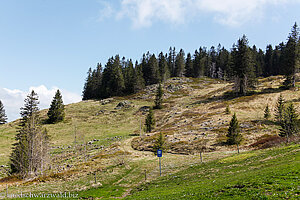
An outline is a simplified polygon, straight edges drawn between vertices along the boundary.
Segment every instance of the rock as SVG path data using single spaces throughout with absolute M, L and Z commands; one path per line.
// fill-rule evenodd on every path
M 103 114 L 107 111 L 105 110 L 100 110 L 97 114 L 96 112 L 96 116 L 101 115 L 99 114 Z
M 113 101 L 113 98 L 106 98 L 108 99 L 104 99 L 99 102 L 103 105 L 105 105 Z
M 172 93 L 177 91 L 183 88 L 183 86 L 179 85 L 169 84 L 171 85 L 168 85 L 166 89 L 167 89 L 168 92 Z
M 150 106 L 142 106 L 139 110 L 139 111 L 144 112 L 149 112 Z
M 124 101 L 119 102 L 117 106 L 114 108 L 117 109 L 128 108 L 132 106 L 129 104 L 132 104 L 132 102 L 126 100 Z

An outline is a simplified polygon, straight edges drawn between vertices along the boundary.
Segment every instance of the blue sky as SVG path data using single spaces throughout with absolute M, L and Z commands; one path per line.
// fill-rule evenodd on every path
M 117 54 L 135 60 L 139 60 L 144 52 L 149 51 L 156 54 L 162 51 L 167 52 L 170 46 L 174 46 L 178 49 L 182 48 L 187 52 L 192 52 L 201 46 L 217 46 L 219 42 L 228 49 L 244 34 L 248 37 L 250 45 L 256 44 L 260 48 L 265 49 L 267 44 L 275 45 L 285 40 L 294 22 L 300 23 L 300 0 L 179 0 L 25 0 L 0 0 L 0 68 L 1 72 L 0 87 L 0 98 L 3 102 L 10 120 L 16 119 L 25 97 L 29 90 L 34 89 L 40 94 L 41 108 L 47 108 L 57 88 L 61 89 L 66 104 L 79 101 L 87 71 L 89 67 L 95 67 L 98 62 L 105 64 L 108 58 Z

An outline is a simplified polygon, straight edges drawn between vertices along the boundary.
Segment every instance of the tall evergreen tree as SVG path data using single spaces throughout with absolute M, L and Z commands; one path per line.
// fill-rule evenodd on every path
M 223 79 L 225 80 L 229 77 L 230 77 L 230 58 L 230 53 L 223 47 L 218 47 L 218 54 L 216 61 L 216 67 L 218 71 L 219 71 L 218 76 L 219 79 Z M 220 73 L 222 70 L 222 74 Z M 219 50 L 219 48 L 220 48 L 222 49 Z
M 93 79 L 93 89 L 92 87 L 93 98 L 97 99 L 101 99 L 102 95 L 101 93 L 102 91 L 101 92 L 102 86 L 102 71 L 103 71 L 101 63 L 98 63 L 96 69 L 96 71 L 95 69 L 92 77 Z
M 153 108 L 157 109 L 161 109 L 162 108 L 163 94 L 163 90 L 161 84 L 160 82 L 157 88 L 155 100 L 155 107 Z
M 282 95 L 281 93 L 277 101 L 275 111 L 275 117 L 278 123 L 281 124 L 282 120 L 283 120 L 284 112 L 284 99 Z
M 93 98 L 92 97 L 92 70 L 90 67 L 88 71 L 88 77 L 87 75 L 86 81 L 84 85 L 83 94 L 83 98 L 81 99 L 86 100 Z
M 35 176 L 42 173 L 47 167 L 49 143 L 49 137 L 47 133 L 46 129 L 42 129 L 40 122 L 40 118 L 38 114 L 39 109 L 38 106 L 39 103 L 37 94 L 33 91 L 26 97 L 24 107 L 21 108 L 21 113 L 22 119 L 20 125 L 19 131 L 16 135 L 16 140 L 17 142 L 13 145 L 13 149 L 10 158 L 10 164 L 12 173 L 18 173 L 24 177 L 31 176 Z
M 249 89 L 249 88 L 253 86 L 255 82 L 255 76 L 254 72 L 253 59 L 248 45 L 248 41 L 245 35 L 243 35 L 243 37 L 239 39 L 237 45 L 234 45 L 232 52 L 233 65 L 233 69 L 235 77 L 236 77 L 235 86 L 236 91 L 240 94 L 245 95 Z
M 131 58 L 129 61 L 125 62 L 124 70 L 123 75 L 124 73 L 124 77 L 125 91 L 124 89 L 125 94 L 130 94 L 134 93 L 134 86 L 135 72 Z
M 134 92 L 137 92 L 141 90 L 145 87 L 145 81 L 143 77 L 142 66 L 137 64 L 139 63 L 137 62 L 136 61 L 134 72 L 134 83 L 133 88 L 134 86 Z
M 171 72 L 171 76 L 174 77 L 175 75 L 175 66 L 176 56 L 176 52 L 175 47 L 172 48 L 171 46 L 169 49 L 168 61 L 169 71 Z
M 295 87 L 295 75 L 299 68 L 300 57 L 299 53 L 300 49 L 299 45 L 299 29 L 297 24 L 295 23 L 289 36 L 288 39 L 286 46 L 283 53 L 284 59 L 283 63 L 284 63 L 285 74 L 286 80 L 285 79 L 285 84 L 288 88 L 293 87 Z
M 161 52 L 158 57 L 158 65 L 159 69 L 160 79 L 159 81 L 161 82 L 165 82 L 168 78 L 170 78 L 171 75 L 170 72 L 168 65 L 168 63 L 163 53 Z
M 267 45 L 266 50 L 266 52 L 264 60 L 265 65 L 264 66 L 264 75 L 265 77 L 269 76 L 274 75 L 273 70 L 273 49 L 272 45 Z
M 206 49 L 201 47 L 200 46 L 199 51 L 197 49 L 194 54 L 193 64 L 194 72 L 194 76 L 192 76 L 196 78 L 203 77 L 205 74 L 205 65 L 207 54 Z
M 154 129 L 155 125 L 155 119 L 153 111 L 152 107 L 151 109 L 150 107 L 149 112 L 146 118 L 145 124 L 146 132 L 150 132 Z
M 263 70 L 262 72 L 264 65 L 263 67 L 264 61 L 264 54 L 262 50 L 261 49 L 257 50 L 256 46 L 254 45 L 251 50 L 252 50 L 254 66 L 255 74 L 256 77 L 260 77 L 263 73 Z
M 182 48 L 178 54 L 177 53 L 175 64 L 175 71 L 174 76 L 179 77 L 183 77 L 185 73 L 184 71 L 185 67 L 185 54 Z
M 113 96 L 120 96 L 124 94 L 125 85 L 124 81 L 124 77 L 122 72 L 122 68 L 119 55 L 116 55 L 114 58 L 112 57 L 109 59 L 103 72 L 102 79 L 102 98 L 105 98 Z
M 7 121 L 7 116 L 6 116 L 4 107 L 2 102 L 1 101 L 0 99 L 0 125 L 5 124 Z
M 190 53 L 187 54 L 187 55 L 185 67 L 185 76 L 188 77 L 193 77 L 194 75 L 194 71 L 192 58 Z
M 295 134 L 298 133 L 298 126 L 297 122 L 298 114 L 297 114 L 295 109 L 292 103 L 290 103 L 288 107 L 285 110 L 283 120 L 281 124 L 280 134 L 278 134 L 282 137 L 286 137 L 287 144 L 289 142 L 289 138 L 290 136 Z
M 232 145 L 237 145 L 238 152 L 239 154 L 239 144 L 241 143 L 242 139 L 242 135 L 240 133 L 240 129 L 238 121 L 235 112 L 230 122 L 230 124 L 227 135 L 227 144 Z
M 144 79 L 146 83 L 146 85 L 154 84 L 158 83 L 159 79 L 159 73 L 158 62 L 154 54 L 150 55 L 148 51 L 148 53 L 147 55 L 143 57 L 142 61 L 141 65 L 142 64 Z
M 51 103 L 49 110 L 47 114 L 48 116 L 48 123 L 55 123 L 63 121 L 65 116 L 63 100 L 62 101 L 62 96 L 59 90 L 58 89 Z

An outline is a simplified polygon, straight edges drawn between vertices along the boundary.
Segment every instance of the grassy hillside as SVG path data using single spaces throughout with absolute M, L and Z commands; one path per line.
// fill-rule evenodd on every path
M 174 174 L 166 176 L 150 183 L 144 184 L 136 188 L 127 199 L 295 199 L 299 198 L 300 192 L 300 145 L 292 145 L 288 146 L 269 150 L 247 152 L 200 165 L 200 164 L 193 165 L 186 169 Z
M 9 193 L 17 193 L 21 191 L 25 193 L 58 193 L 68 191 L 78 194 L 81 198 L 96 197 L 110 198 L 115 197 L 127 197 L 132 192 L 132 198 L 154 198 L 159 186 L 166 188 L 170 183 L 170 190 L 165 189 L 166 193 L 160 193 L 165 197 L 175 191 L 177 182 L 183 190 L 178 189 L 178 195 L 187 195 L 191 198 L 186 191 L 198 190 L 208 196 L 218 191 L 221 199 L 225 198 L 231 192 L 239 192 L 248 186 L 253 193 L 257 190 L 246 182 L 241 186 L 231 178 L 235 177 L 241 181 L 249 179 L 249 184 L 255 180 L 255 173 L 264 182 L 263 176 L 269 176 L 272 171 L 282 172 L 291 171 L 291 183 L 296 184 L 297 180 L 293 178 L 296 165 L 299 161 L 299 146 L 284 147 L 279 149 L 263 151 L 254 149 L 280 144 L 283 140 L 277 137 L 279 125 L 274 122 L 274 110 L 277 98 L 281 93 L 287 102 L 293 102 L 296 109 L 300 111 L 300 90 L 280 90 L 283 78 L 279 76 L 260 79 L 255 91 L 247 96 L 239 97 L 232 95 L 232 83 L 225 82 L 220 80 L 204 78 L 195 79 L 187 78 L 172 78 L 164 84 L 164 98 L 163 109 L 155 110 L 156 126 L 154 132 L 140 135 L 140 124 L 143 124 L 147 113 L 142 107 L 153 105 L 156 86 L 150 86 L 140 93 L 125 97 L 118 97 L 103 101 L 84 101 L 74 104 L 66 105 L 66 121 L 56 124 L 44 124 L 51 137 L 51 168 L 46 175 L 36 179 L 20 180 L 16 177 L 0 179 L 0 194 L 4 192 L 7 184 Z M 241 148 L 243 154 L 236 156 L 236 150 L 234 146 L 228 146 L 224 144 L 229 123 L 232 115 L 225 114 L 225 109 L 229 104 L 231 112 L 235 112 L 240 123 L 244 139 Z M 7 167 L 12 144 L 17 130 L 18 120 L 13 122 L 0 126 L 0 165 Z M 160 132 L 164 133 L 167 144 L 169 148 L 163 155 L 163 178 L 154 181 L 159 177 L 158 160 L 151 151 L 156 135 Z M 199 166 L 200 160 L 197 143 L 206 140 L 206 149 L 204 153 L 205 164 Z M 272 114 L 271 120 L 263 120 L 264 107 L 269 104 Z M 0 178 L 6 176 L 4 168 L 0 168 Z M 47 110 L 41 110 L 41 116 L 46 119 Z M 230 184 L 227 180 L 235 182 L 226 189 L 223 183 Z M 217 189 L 213 189 L 212 176 L 217 184 Z M 124 107 L 116 107 L 120 102 L 126 103 Z M 284 164 L 290 163 L 291 169 Z M 272 194 L 277 190 L 272 187 Z M 269 194 L 261 193 L 262 197 Z M 281 153 L 286 156 L 276 156 Z M 282 167 L 274 169 L 277 165 Z M 260 175 L 258 171 L 265 172 Z M 251 195 L 246 192 L 244 196 Z M 295 192 L 291 196 L 299 194 Z M 249 172 L 249 177 L 245 178 Z

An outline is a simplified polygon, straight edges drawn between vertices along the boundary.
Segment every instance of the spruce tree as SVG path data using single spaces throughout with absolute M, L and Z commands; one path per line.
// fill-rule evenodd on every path
M 267 105 L 264 111 L 264 117 L 265 119 L 269 119 L 271 116 L 270 110 L 268 104 Z
M 92 93 L 92 70 L 93 69 L 89 68 L 88 73 L 88 75 L 85 82 L 82 96 L 83 96 L 82 100 L 86 100 L 91 99 L 93 94 Z
M 280 98 L 278 98 L 275 110 L 275 117 L 278 123 L 280 124 L 282 122 L 284 114 L 284 99 L 281 93 L 279 97 Z
M 160 82 L 157 88 L 155 100 L 155 107 L 153 108 L 157 109 L 161 109 L 162 108 L 163 94 L 163 90 L 161 84 Z
M 165 141 L 164 135 L 161 133 L 159 133 L 158 137 L 156 139 L 154 144 L 153 149 L 155 155 L 157 154 L 157 150 L 166 150 Z
M 169 48 L 168 61 L 169 70 L 170 72 L 172 77 L 176 76 L 175 75 L 175 68 L 176 52 L 176 51 L 174 46 L 172 50 L 172 47 Z
M 255 75 L 254 70 L 253 59 L 248 44 L 248 40 L 244 34 L 243 37 L 238 40 L 238 44 L 233 46 L 232 54 L 233 70 L 234 74 L 236 78 L 235 83 L 235 88 L 238 93 L 242 95 L 246 95 L 250 87 L 254 86 L 255 80 Z
M 288 107 L 285 110 L 283 119 L 281 124 L 280 133 L 279 135 L 282 137 L 286 137 L 287 144 L 289 142 L 289 138 L 290 136 L 295 134 L 298 133 L 298 126 L 297 122 L 298 114 L 297 114 L 295 109 L 292 103 L 290 103 Z
M 135 75 L 133 64 L 131 58 L 129 61 L 125 62 L 124 70 L 123 75 L 124 73 L 124 77 L 125 91 L 124 89 L 125 94 L 130 94 L 134 93 L 134 83 Z
M 283 56 L 283 62 L 285 71 L 285 75 L 286 79 L 284 85 L 288 88 L 295 87 L 295 75 L 299 67 L 300 59 L 300 46 L 299 33 L 299 29 L 297 24 L 296 21 L 288 38 L 288 40 L 286 46 L 284 49 Z
M 190 53 L 187 54 L 187 55 L 185 67 L 185 76 L 188 77 L 193 77 L 194 75 L 193 63 L 192 58 Z
M 7 123 L 7 116 L 6 116 L 4 107 L 0 99 L 0 125 Z
M 102 79 L 101 87 L 102 89 L 102 98 L 105 98 L 113 96 L 120 96 L 124 94 L 125 84 L 119 55 L 117 55 L 114 57 L 109 58 L 107 63 L 103 72 Z
M 185 55 L 183 50 L 182 48 L 178 54 L 177 53 L 175 64 L 175 72 L 174 76 L 179 77 L 183 77 L 185 73 Z
M 155 125 L 155 120 L 153 110 L 151 107 L 149 110 L 149 112 L 146 118 L 145 124 L 146 132 L 150 132 L 154 129 Z
M 31 176 L 35 176 L 42 173 L 47 167 L 48 160 L 49 138 L 48 134 L 46 129 L 42 129 L 41 125 L 41 121 L 38 112 L 39 110 L 38 105 L 39 103 L 37 94 L 33 91 L 26 97 L 24 107 L 21 108 L 21 114 L 22 118 L 18 132 L 16 135 L 16 142 L 13 146 L 12 152 L 10 156 L 10 164 L 12 173 L 17 173 L 25 177 Z
M 158 65 L 159 69 L 160 79 L 159 81 L 161 82 L 165 82 L 169 77 L 170 79 L 170 72 L 167 61 L 163 53 L 161 52 L 158 57 Z
M 143 77 L 142 66 L 137 64 L 139 63 L 137 62 L 136 62 L 134 70 L 134 80 L 133 89 L 135 93 L 140 91 L 141 90 L 145 87 L 145 81 Z
M 63 121 L 65 116 L 63 100 L 62 101 L 62 96 L 59 90 L 58 89 L 53 99 L 48 112 L 47 114 L 48 116 L 48 123 L 55 123 Z
M 264 58 L 264 64 L 265 62 L 264 69 L 264 77 L 267 77 L 275 74 L 271 73 L 273 72 L 272 67 L 273 69 L 273 49 L 272 45 L 267 45 L 266 50 L 266 52 Z
M 227 144 L 232 145 L 237 145 L 237 148 L 239 154 L 239 144 L 241 143 L 242 139 L 242 135 L 240 133 L 240 129 L 238 121 L 235 112 L 230 122 L 230 124 L 227 135 Z

